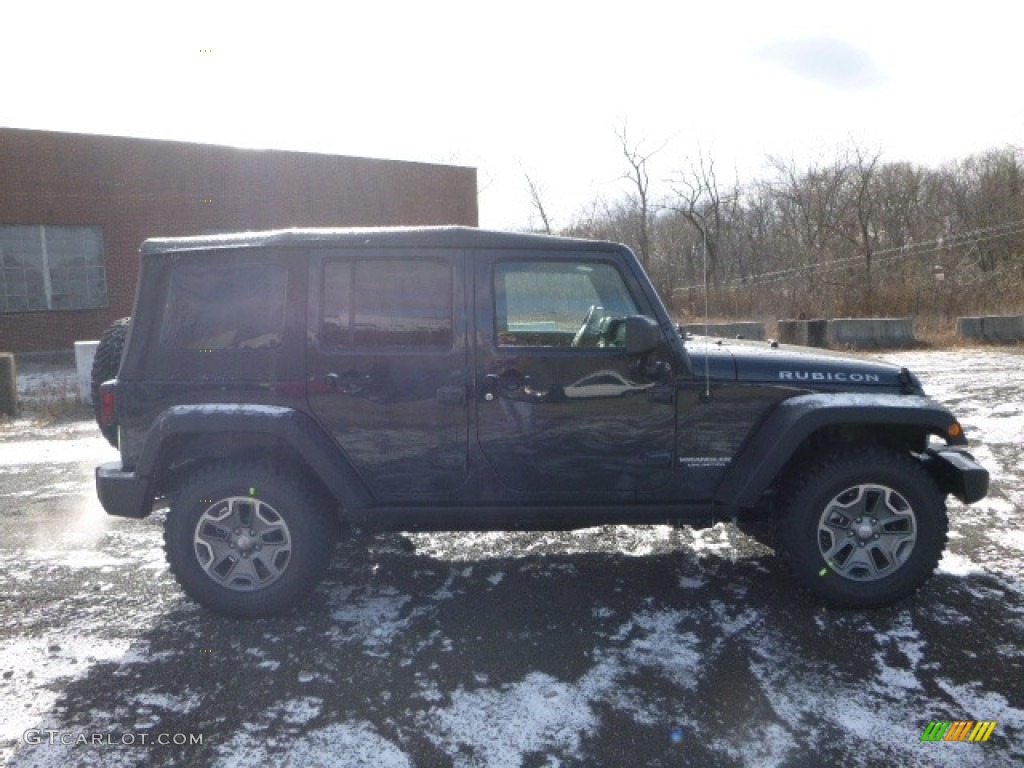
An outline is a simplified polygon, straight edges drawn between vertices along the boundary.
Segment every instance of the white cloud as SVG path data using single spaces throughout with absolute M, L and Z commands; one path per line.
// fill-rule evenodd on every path
M 842 90 L 856 90 L 881 85 L 885 78 L 865 52 L 843 40 L 824 37 L 798 39 L 770 43 L 761 49 L 760 54 L 766 61 L 782 65 L 800 77 Z

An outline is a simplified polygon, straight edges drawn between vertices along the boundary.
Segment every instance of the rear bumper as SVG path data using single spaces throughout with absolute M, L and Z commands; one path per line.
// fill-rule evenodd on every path
M 989 472 L 976 463 L 970 454 L 955 448 L 941 448 L 927 450 L 926 465 L 943 490 L 954 495 L 961 501 L 968 504 L 978 501 L 987 495 L 989 483 Z
M 97 467 L 95 472 L 97 492 L 101 505 L 108 514 L 116 516 L 134 518 L 144 518 L 152 512 L 152 501 L 148 496 L 148 484 L 146 480 L 135 473 L 123 471 L 121 462 L 110 462 Z

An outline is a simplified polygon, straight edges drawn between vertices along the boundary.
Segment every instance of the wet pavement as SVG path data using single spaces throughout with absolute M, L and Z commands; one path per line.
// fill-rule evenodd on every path
M 965 424 L 976 455 L 993 473 L 992 496 L 970 509 L 951 501 L 951 544 L 937 574 L 914 598 L 877 611 L 834 611 L 799 593 L 770 552 L 725 522 L 706 530 L 609 527 L 570 533 L 388 535 L 341 545 L 325 584 L 293 614 L 277 620 L 238 622 L 204 612 L 183 597 L 163 562 L 161 513 L 142 521 L 110 519 L 98 506 L 92 484 L 93 465 L 116 457 L 85 417 L 44 428 L 25 420 L 0 426 L 0 756 L 14 766 L 330 765 L 335 766 L 889 766 L 1010 766 L 1024 763 L 1024 383 L 1024 354 L 1016 350 L 965 350 L 889 354 L 920 374 L 930 394 L 950 405 Z M 922 742 L 922 733 L 931 721 L 997 721 L 988 742 Z

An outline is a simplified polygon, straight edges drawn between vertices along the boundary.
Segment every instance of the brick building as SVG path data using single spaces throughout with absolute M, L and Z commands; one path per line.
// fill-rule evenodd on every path
M 137 277 L 139 244 L 148 237 L 301 226 L 364 226 L 453 224 L 478 226 L 476 171 L 472 168 L 283 151 L 250 150 L 188 143 L 0 128 L 0 351 L 20 352 L 71 348 L 74 340 L 97 338 L 110 322 L 131 312 Z

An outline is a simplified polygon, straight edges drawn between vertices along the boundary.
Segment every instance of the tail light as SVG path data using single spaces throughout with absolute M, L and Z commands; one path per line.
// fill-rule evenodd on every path
M 101 427 L 111 427 L 116 425 L 116 381 L 112 380 L 101 384 L 99 391 L 99 401 L 98 420 Z

